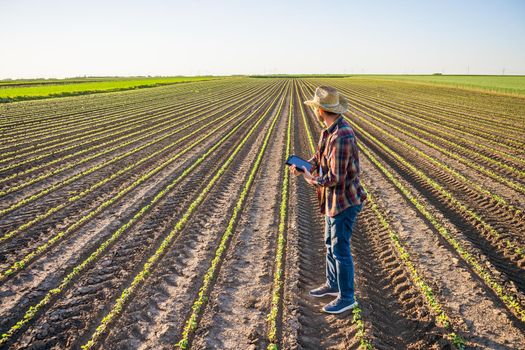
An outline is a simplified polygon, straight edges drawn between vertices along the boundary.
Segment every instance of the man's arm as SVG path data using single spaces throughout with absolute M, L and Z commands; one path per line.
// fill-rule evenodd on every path
M 311 183 L 319 186 L 326 187 L 331 187 L 343 181 L 347 170 L 352 152 L 352 145 L 350 137 L 338 137 L 336 139 L 331 147 L 330 153 L 330 165 L 327 173 L 321 176 L 313 177 Z

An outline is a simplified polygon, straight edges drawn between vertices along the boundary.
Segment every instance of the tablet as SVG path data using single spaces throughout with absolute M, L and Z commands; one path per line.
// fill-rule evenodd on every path
M 295 155 L 291 155 L 286 161 L 286 164 L 289 165 L 294 165 L 296 166 L 298 171 L 303 172 L 302 166 L 303 168 L 303 166 L 310 170 L 312 166 L 312 164 L 305 160 Z

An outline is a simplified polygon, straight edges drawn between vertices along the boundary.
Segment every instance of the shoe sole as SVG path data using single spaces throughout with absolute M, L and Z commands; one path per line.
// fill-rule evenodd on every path
M 359 305 L 358 304 L 357 301 L 352 304 L 337 311 L 328 311 L 323 308 L 322 311 L 326 313 L 335 314 L 339 314 L 351 309 L 352 309 Z
M 327 296 L 337 296 L 339 295 L 338 291 L 337 293 L 332 292 L 328 293 L 315 295 L 309 293 L 310 296 L 319 298 Z

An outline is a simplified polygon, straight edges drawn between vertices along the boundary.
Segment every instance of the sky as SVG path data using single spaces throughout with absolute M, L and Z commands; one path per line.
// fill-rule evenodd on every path
M 330 73 L 351 74 L 429 74 L 439 72 L 445 74 L 525 74 L 525 0 L 435 0 L 284 1 L 263 0 L 225 1 L 174 0 L 112 1 L 0 0 L 0 79 L 70 77 L 77 76 L 198 75 Z

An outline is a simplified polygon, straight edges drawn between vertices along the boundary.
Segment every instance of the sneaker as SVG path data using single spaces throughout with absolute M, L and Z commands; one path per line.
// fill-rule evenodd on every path
M 339 291 L 337 289 L 333 289 L 328 286 L 329 285 L 324 284 L 323 286 L 317 288 L 310 291 L 308 295 L 315 297 L 333 296 L 337 296 L 339 295 Z
M 333 314 L 338 314 L 343 312 L 354 308 L 358 305 L 357 301 L 346 300 L 340 299 L 339 297 L 334 300 L 328 304 L 323 307 L 322 311 Z

